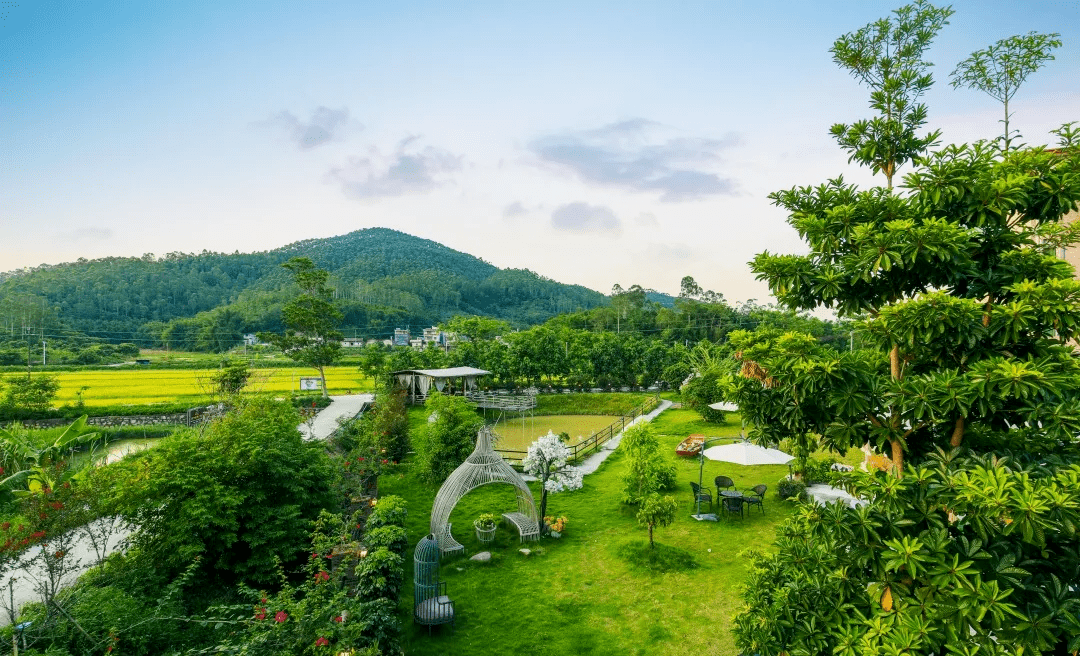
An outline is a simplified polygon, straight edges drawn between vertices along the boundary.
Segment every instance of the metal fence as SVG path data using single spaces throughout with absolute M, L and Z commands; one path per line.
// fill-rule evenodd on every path
M 638 417 L 647 414 L 659 405 L 661 399 L 657 393 L 608 426 L 595 432 L 585 439 L 569 447 L 571 453 L 569 459 L 570 463 L 578 463 L 590 454 L 596 451 L 604 444 L 623 430 Z M 520 467 L 523 459 L 527 456 L 527 451 L 508 449 L 494 448 L 498 453 L 513 466 Z

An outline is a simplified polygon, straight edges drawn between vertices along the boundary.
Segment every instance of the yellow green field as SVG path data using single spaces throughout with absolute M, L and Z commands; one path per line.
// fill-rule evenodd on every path
M 570 436 L 570 445 L 578 442 L 618 420 L 618 416 L 592 415 L 551 415 L 520 418 L 499 422 L 494 428 L 500 437 L 497 444 L 497 448 L 504 449 L 525 451 L 536 438 L 545 434 L 550 430 L 556 434 L 567 432 Z
M 210 369 L 187 369 L 120 368 L 113 370 L 96 370 L 61 372 L 54 374 L 61 385 L 55 405 L 73 404 L 77 399 L 77 392 L 84 386 L 88 388 L 83 394 L 83 401 L 88 406 L 123 404 L 167 403 L 201 399 L 210 396 L 210 378 L 216 370 Z M 317 377 L 317 372 L 310 368 L 297 367 L 293 368 L 254 369 L 247 391 L 279 393 L 299 392 L 299 378 L 304 377 Z M 350 365 L 326 368 L 327 386 L 330 394 L 369 391 L 373 382 Z

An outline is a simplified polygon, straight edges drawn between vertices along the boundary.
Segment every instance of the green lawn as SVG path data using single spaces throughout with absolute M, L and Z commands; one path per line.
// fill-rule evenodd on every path
M 569 520 L 563 539 L 526 544 L 534 553 L 527 557 L 519 553 L 517 537 L 506 527 L 500 526 L 491 563 L 482 566 L 466 558 L 480 550 L 471 522 L 481 512 L 500 512 L 514 508 L 513 490 L 508 486 L 486 486 L 462 499 L 451 517 L 455 537 L 466 546 L 466 556 L 443 562 L 443 575 L 458 612 L 456 631 L 438 627 L 429 639 L 427 630 L 411 624 L 411 562 L 406 566 L 407 586 L 400 606 L 406 618 L 403 640 L 408 654 L 500 655 L 505 654 L 686 654 L 720 656 L 737 654 L 729 629 L 732 616 L 739 606 L 738 589 L 747 572 L 740 552 L 749 547 L 768 548 L 778 524 L 791 513 L 791 506 L 775 497 L 776 482 L 788 472 L 785 466 L 744 467 L 707 461 L 703 470 L 706 482 L 721 473 L 732 477 L 740 488 L 762 483 L 770 485 L 764 512 L 718 522 L 699 522 L 691 518 L 692 498 L 689 482 L 698 480 L 698 460 L 677 459 L 678 487 L 670 492 L 681 505 L 675 524 L 656 531 L 657 542 L 688 552 L 698 564 L 693 570 L 656 573 L 631 564 L 622 554 L 627 545 L 647 541 L 647 531 L 636 524 L 635 510 L 620 504 L 621 478 L 627 465 L 618 449 L 597 472 L 586 477 L 583 490 L 550 496 L 548 514 L 565 515 Z M 398 474 L 380 478 L 380 494 L 400 494 L 409 502 L 409 539 L 414 543 L 426 534 L 435 490 L 422 484 L 404 463 Z M 664 451 L 668 453 L 691 431 L 682 431 L 694 423 L 685 412 L 668 410 L 657 419 Z M 733 424 L 713 429 L 738 432 L 738 417 Z

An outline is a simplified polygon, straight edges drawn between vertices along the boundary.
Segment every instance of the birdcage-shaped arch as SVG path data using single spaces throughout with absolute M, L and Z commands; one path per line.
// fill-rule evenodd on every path
M 485 485 L 499 483 L 512 485 L 516 491 L 517 511 L 504 514 L 519 530 L 523 538 L 539 535 L 539 519 L 532 493 L 522 476 L 507 463 L 493 448 L 490 430 L 485 426 L 478 433 L 475 449 L 465 461 L 453 471 L 440 488 L 433 504 L 430 529 L 438 543 L 441 553 L 463 552 L 464 547 L 452 537 L 449 517 L 456 504 L 469 492 Z

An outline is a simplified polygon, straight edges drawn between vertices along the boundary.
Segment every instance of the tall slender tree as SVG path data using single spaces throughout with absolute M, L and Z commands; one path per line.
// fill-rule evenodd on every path
M 287 330 L 283 335 L 262 332 L 259 338 L 280 348 L 289 357 L 298 362 L 317 369 L 321 378 L 323 396 L 328 397 L 325 373 L 325 367 L 332 365 L 340 356 L 342 334 L 338 329 L 344 316 L 331 300 L 332 291 L 327 285 L 329 272 L 316 268 L 311 259 L 304 257 L 294 257 L 281 266 L 292 272 L 301 293 L 282 308 L 282 318 Z
M 885 175 L 890 191 L 898 168 L 916 158 L 938 141 L 940 131 L 933 131 L 921 136 L 915 134 L 926 123 L 927 107 L 918 101 L 932 86 L 931 64 L 923 58 L 937 33 L 945 26 L 953 12 L 950 7 L 936 7 L 922 0 L 893 11 L 893 17 L 881 19 L 837 39 L 832 48 L 833 60 L 871 90 L 870 107 L 878 113 L 875 117 L 850 124 L 835 124 L 830 131 L 850 156 L 849 161 L 858 161 Z
M 1028 76 L 1036 71 L 1045 63 L 1054 59 L 1052 51 L 1062 45 L 1059 33 L 1044 34 L 1031 32 L 1026 35 L 1015 35 L 1002 39 L 985 49 L 976 51 L 968 58 L 958 64 L 951 75 L 951 85 L 955 88 L 963 86 L 983 91 L 1003 104 L 1004 116 L 1003 150 L 1009 150 L 1011 139 L 1009 103 Z

